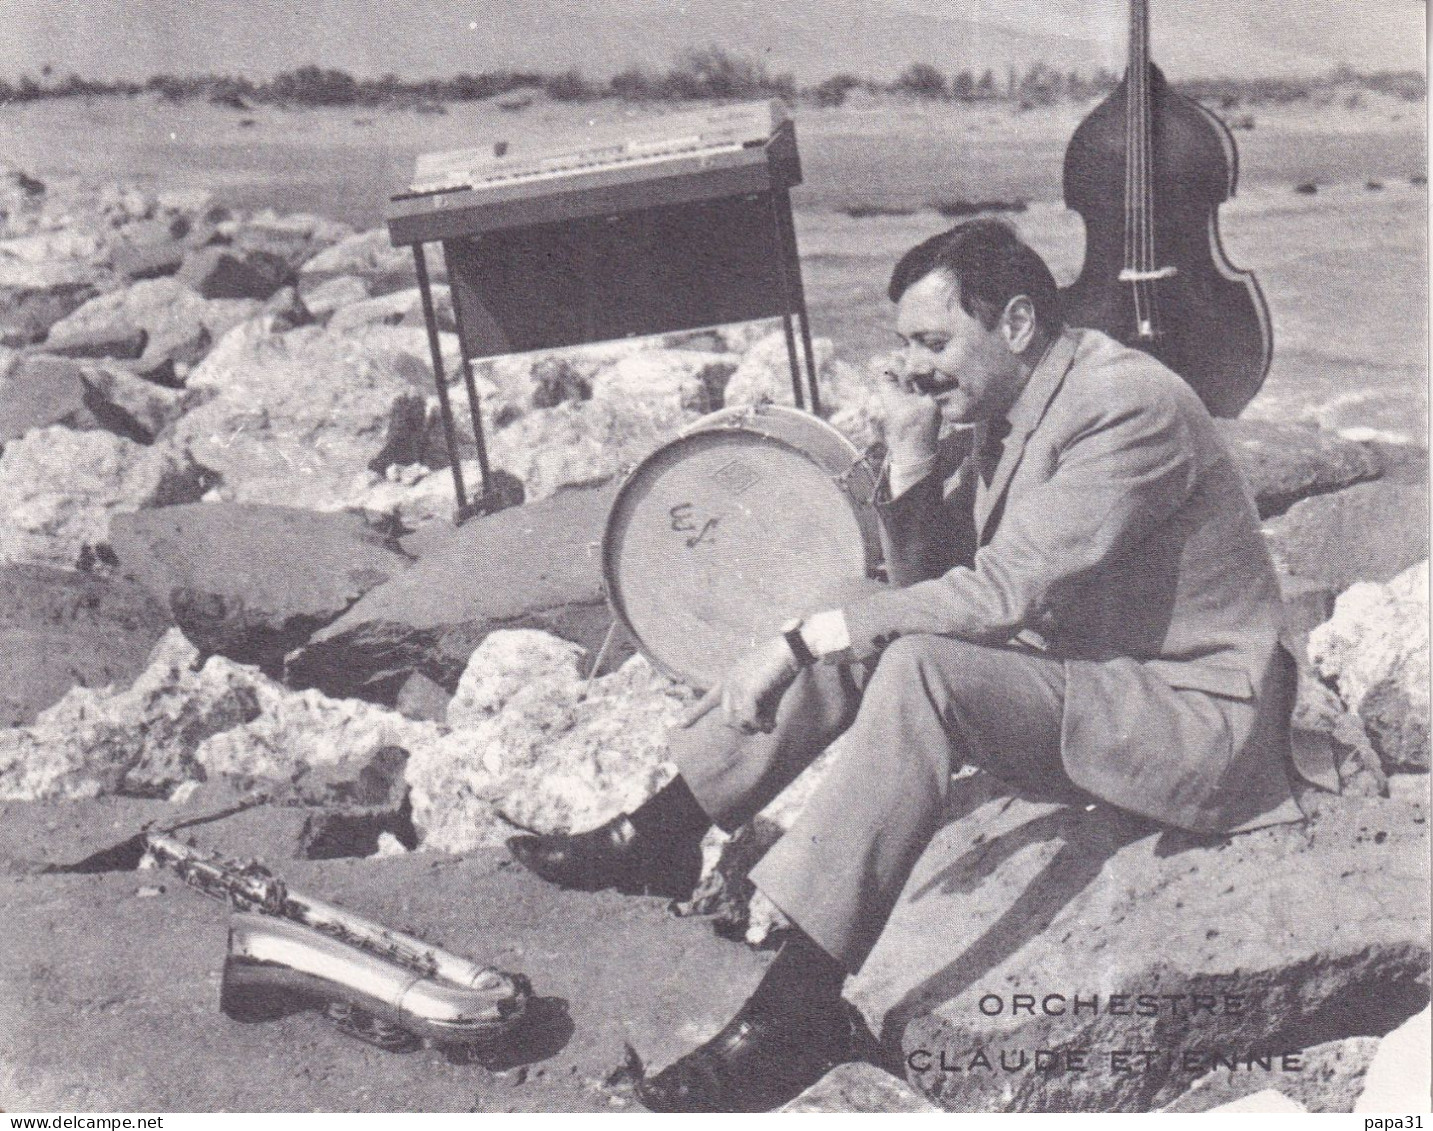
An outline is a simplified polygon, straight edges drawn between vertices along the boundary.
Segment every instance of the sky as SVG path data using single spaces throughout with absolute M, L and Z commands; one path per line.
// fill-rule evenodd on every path
M 436 77 L 503 69 L 579 70 L 600 79 L 628 65 L 664 66 L 686 48 L 711 44 L 764 59 L 773 72 L 793 72 L 800 83 L 814 82 L 841 71 L 887 79 L 917 60 L 946 70 L 1022 67 L 1040 59 L 1064 69 L 1122 68 L 1126 37 L 1128 0 L 0 0 L 0 78 L 15 79 L 49 64 L 59 77 L 74 72 L 89 78 L 144 78 L 155 73 L 225 73 L 261 78 L 307 63 L 344 69 L 358 76 Z M 1421 70 L 1425 66 L 1427 9 L 1424 0 L 1150 0 L 1155 58 L 1172 77 L 1310 75 L 1344 63 L 1361 70 Z

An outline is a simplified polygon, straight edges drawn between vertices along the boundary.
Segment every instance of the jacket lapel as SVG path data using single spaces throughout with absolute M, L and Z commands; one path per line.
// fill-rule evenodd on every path
M 986 528 L 999 505 L 1021 460 L 1028 439 L 1043 418 L 1045 411 L 1059 388 L 1074 359 L 1079 340 L 1075 332 L 1066 329 L 1052 344 L 1037 366 L 1009 414 L 1011 430 L 1004 443 L 1004 448 L 989 486 L 980 483 L 976 495 L 974 516 L 979 545 L 985 545 L 991 533 Z

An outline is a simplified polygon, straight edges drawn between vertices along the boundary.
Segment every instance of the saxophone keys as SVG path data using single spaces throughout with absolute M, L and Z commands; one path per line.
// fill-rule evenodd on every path
M 419 1038 L 399 1026 L 375 1016 L 347 1001 L 335 1000 L 327 1004 L 324 1011 L 326 1017 L 340 1033 L 374 1045 L 387 1051 L 400 1052 L 412 1051 L 422 1043 Z

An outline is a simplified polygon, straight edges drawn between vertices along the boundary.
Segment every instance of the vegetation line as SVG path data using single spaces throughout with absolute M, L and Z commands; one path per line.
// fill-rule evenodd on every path
M 798 87 L 790 74 L 770 74 L 762 62 L 713 46 L 686 52 L 663 72 L 632 67 L 603 80 L 593 80 L 574 68 L 557 74 L 537 71 L 498 71 L 408 82 L 393 75 L 361 80 L 341 70 L 306 65 L 261 82 L 242 77 L 156 75 L 143 82 L 88 80 L 74 74 L 60 79 L 46 66 L 38 80 L 26 74 L 13 85 L 0 79 L 0 104 L 97 95 L 137 95 L 149 90 L 176 101 L 199 98 L 244 111 L 257 104 L 288 106 L 379 106 L 437 108 L 446 103 L 518 96 L 540 91 L 552 100 L 577 102 L 608 98 L 655 102 L 771 97 L 820 106 L 840 106 L 854 92 L 901 95 L 931 101 L 1016 104 L 1027 109 L 1064 101 L 1087 101 L 1114 88 L 1119 77 L 1103 68 L 1091 75 L 1056 70 L 1041 61 L 1021 72 L 1012 67 L 999 77 L 990 67 L 978 74 L 968 69 L 949 74 L 926 62 L 913 63 L 893 81 L 885 83 L 843 72 L 812 86 Z M 1307 78 L 1219 78 L 1176 82 L 1176 89 L 1220 108 L 1300 102 L 1337 87 L 1385 93 L 1411 101 L 1426 98 L 1426 77 L 1417 71 L 1360 73 L 1342 67 L 1322 76 Z

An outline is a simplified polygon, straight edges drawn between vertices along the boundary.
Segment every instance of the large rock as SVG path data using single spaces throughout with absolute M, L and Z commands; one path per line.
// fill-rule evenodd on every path
M 667 732 L 678 720 L 692 696 L 635 656 L 615 672 L 584 683 L 580 648 L 542 632 L 519 630 L 492 633 L 477 649 L 447 710 L 447 721 L 453 732 L 444 743 L 417 749 L 407 767 L 414 821 L 425 848 L 458 852 L 502 841 L 516 827 L 543 833 L 589 828 L 638 805 L 669 780 L 675 771 L 665 759 Z
M 31 289 L 0 288 L 0 344 L 16 347 L 26 346 L 42 341 L 53 325 L 75 311 L 95 294 L 95 287 L 87 281 L 48 289 L 35 290 Z
M 729 355 L 699 351 L 670 349 L 648 351 L 621 358 L 598 371 L 591 380 L 591 400 L 612 404 L 619 412 L 651 414 L 663 428 L 678 424 L 691 414 L 702 415 L 722 406 L 724 390 L 736 369 L 735 360 Z
M 1333 767 L 1337 780 L 1313 783 L 1352 796 L 1388 796 L 1389 790 L 1388 777 L 1368 737 L 1363 720 L 1356 714 L 1349 712 L 1336 694 L 1316 678 L 1307 665 L 1300 665 L 1296 699 L 1291 721 L 1293 749 L 1297 765 L 1306 770 Z
M 314 286 L 301 295 L 306 307 L 317 320 L 325 320 L 343 308 L 370 298 L 369 286 L 361 277 L 341 275 Z
M 779 1110 L 783 1112 L 810 1113 L 932 1113 L 940 1110 L 904 1081 L 873 1065 L 862 1062 L 852 1062 L 838 1066 Z
M 920 860 L 886 932 L 848 993 L 908 1066 L 911 1081 L 948 1110 L 1138 1111 L 1171 1102 L 1224 1057 L 1270 1056 L 1282 1076 L 1280 1057 L 1330 1040 L 1387 1033 L 1429 1000 L 1427 808 L 1383 799 L 1337 799 L 1311 827 L 1281 826 L 1209 843 L 1115 814 L 1009 799 L 978 776 L 954 788 L 949 823 Z M 1058 1063 L 1038 1069 L 1032 1064 L 1038 1050 L 1053 1050 Z M 1129 1051 L 1155 1050 L 1151 1058 L 1111 1059 Z M 1070 1070 L 1071 1052 L 1084 1052 L 1084 1071 Z
M 126 691 L 74 689 L 27 727 L 0 732 L 0 800 L 36 800 L 95 797 L 117 793 L 165 797 L 186 783 L 222 781 L 242 792 L 310 804 L 347 803 L 388 807 L 409 754 L 441 741 L 443 729 L 366 703 L 328 698 L 315 691 L 292 693 L 256 670 L 216 656 L 205 660 L 177 630 L 170 630 L 152 651 L 146 668 Z
M 166 613 L 135 583 L 32 565 L 0 566 L 0 728 L 30 723 L 40 711 L 52 705 L 74 686 L 97 688 L 112 684 L 127 685 L 144 668 L 149 651 L 169 625 Z
M 219 246 L 209 246 L 187 253 L 175 278 L 208 299 L 266 299 L 292 279 L 292 267 L 281 257 L 270 252 Z
M 213 395 L 211 400 L 186 415 L 175 428 L 176 441 L 188 444 L 197 459 L 223 476 L 222 496 L 228 501 L 334 509 L 343 506 L 384 445 L 394 404 L 430 379 L 428 367 L 413 355 L 346 336 L 330 335 L 312 325 L 275 335 L 261 322 L 251 322 L 229 333 L 190 375 L 187 385 Z
M 152 444 L 173 423 L 198 402 L 199 396 L 188 390 L 166 388 L 141 378 L 122 365 L 111 361 L 82 364 L 79 377 L 85 389 L 86 403 L 101 427 L 142 444 Z
M 105 544 L 110 519 L 114 514 L 199 500 L 211 478 L 181 447 L 146 447 L 107 432 L 76 432 L 60 425 L 34 430 L 6 445 L 0 457 L 0 561 L 38 561 L 68 567 L 79 561 L 85 548 Z
M 1274 561 L 1287 573 L 1319 581 L 1339 592 L 1357 581 L 1385 582 L 1429 555 L 1428 520 L 1429 496 L 1427 484 L 1372 482 L 1298 502 L 1285 513 L 1266 522 L 1264 529 Z
M 1370 738 L 1388 770 L 1429 770 L 1429 572 L 1426 560 L 1385 584 L 1358 583 L 1338 597 L 1333 618 L 1310 634 L 1309 655 L 1323 677 L 1334 683 L 1344 704 L 1362 718 Z
M 170 383 L 180 379 L 207 353 L 211 345 L 235 326 L 256 314 L 259 303 L 250 299 L 206 299 L 190 287 L 172 277 L 142 280 L 90 300 L 52 328 L 51 334 L 77 333 L 113 325 L 126 325 L 144 329 L 148 339 L 137 366 L 153 379 Z
M 386 695 L 417 670 L 449 689 L 455 688 L 475 648 L 497 628 L 540 628 L 595 652 L 611 622 L 602 593 L 599 544 L 616 487 L 614 483 L 588 489 L 562 492 L 543 502 L 505 510 L 435 534 L 416 564 L 370 592 L 342 616 L 319 632 L 287 662 L 287 678 L 298 686 L 314 686 L 336 695 Z
M 1377 1037 L 1353 1037 L 1317 1045 L 1300 1052 L 1301 1067 L 1298 1072 L 1281 1073 L 1276 1084 L 1278 1092 L 1297 1103 L 1305 1110 L 1316 1112 L 1351 1112 L 1362 1090 L 1369 1067 L 1381 1042 Z M 1267 1085 L 1270 1075 L 1260 1070 L 1255 1074 L 1245 1070 L 1234 1071 L 1221 1067 L 1196 1081 L 1189 1091 L 1160 1110 L 1167 1113 L 1190 1113 L 1216 1110 L 1223 1105 L 1252 1095 Z
M 7 444 L 34 429 L 59 424 L 78 430 L 89 430 L 101 427 L 86 403 L 86 387 L 83 381 L 81 364 L 71 359 L 22 355 L 9 369 L 0 385 L 0 444 Z
M 342 331 L 369 324 L 425 326 L 419 288 L 414 287 L 348 303 L 333 309 L 328 325 L 332 331 Z M 439 284 L 431 288 L 436 317 L 441 331 L 456 332 L 456 325 L 449 286 Z M 333 283 L 326 284 L 332 294 Z M 323 288 L 318 288 L 321 299 Z
M 137 359 L 144 351 L 148 338 L 146 330 L 121 323 L 116 323 L 89 329 L 57 329 L 53 326 L 46 340 L 46 351 L 62 357 L 79 358 L 100 358 Z
M 833 343 L 829 339 L 817 338 L 812 345 L 816 361 L 822 415 L 858 447 L 863 449 L 883 436 L 883 411 L 880 404 L 878 374 L 888 359 L 879 356 L 862 368 L 855 367 L 836 356 Z M 728 406 L 766 402 L 794 404 L 790 367 L 783 333 L 769 333 L 748 346 L 724 391 L 724 401 Z M 801 353 L 803 399 L 809 395 L 804 376 L 804 353 Z
M 1281 514 L 1301 499 L 1338 490 L 1380 476 L 1382 467 L 1370 448 L 1322 431 L 1316 427 L 1239 419 L 1215 421 L 1253 493 L 1261 519 Z
M 621 403 L 607 398 L 578 403 L 566 402 L 550 409 L 534 409 L 488 438 L 489 463 L 519 478 L 530 501 L 547 498 L 566 486 L 585 484 L 617 474 L 636 465 L 663 444 L 675 438 L 682 427 L 699 414 L 674 407 L 670 400 L 645 411 L 634 402 Z
M 220 654 L 278 675 L 285 654 L 303 643 L 314 631 L 336 618 L 369 590 L 402 572 L 410 563 L 356 516 L 339 513 L 317 513 L 294 508 L 201 502 L 117 516 L 110 525 L 109 542 L 123 569 L 149 591 L 203 654 Z
M 1433 1015 L 1427 1007 L 1422 1012 L 1410 1018 L 1381 1041 L 1365 1078 L 1365 1088 L 1352 1109 L 1356 1113 L 1383 1113 L 1419 1110 L 1427 1104 L 1431 1084 L 1430 1049 L 1433 1045 Z
M 311 290 L 334 278 L 347 275 L 364 279 L 372 295 L 382 295 L 414 286 L 417 278 L 411 248 L 393 246 L 386 229 L 380 228 L 348 236 L 308 259 L 299 271 L 298 286 L 306 301 Z M 446 270 L 442 257 L 429 255 L 426 261 L 431 282 L 446 282 Z
M 92 797 L 118 792 L 161 797 L 184 781 L 203 779 L 194 753 L 204 739 L 255 718 L 262 708 L 251 672 L 218 659 L 201 669 L 197 651 L 174 629 L 155 646 L 145 669 L 128 689 L 117 693 L 75 687 L 27 727 L 0 732 L 0 800 L 30 800 Z
M 315 255 L 353 235 L 353 229 L 348 225 L 319 216 L 305 213 L 281 214 L 268 208 L 251 216 L 239 224 L 232 237 L 233 246 L 242 251 L 260 251 L 283 261 L 288 271 L 293 272 Z

